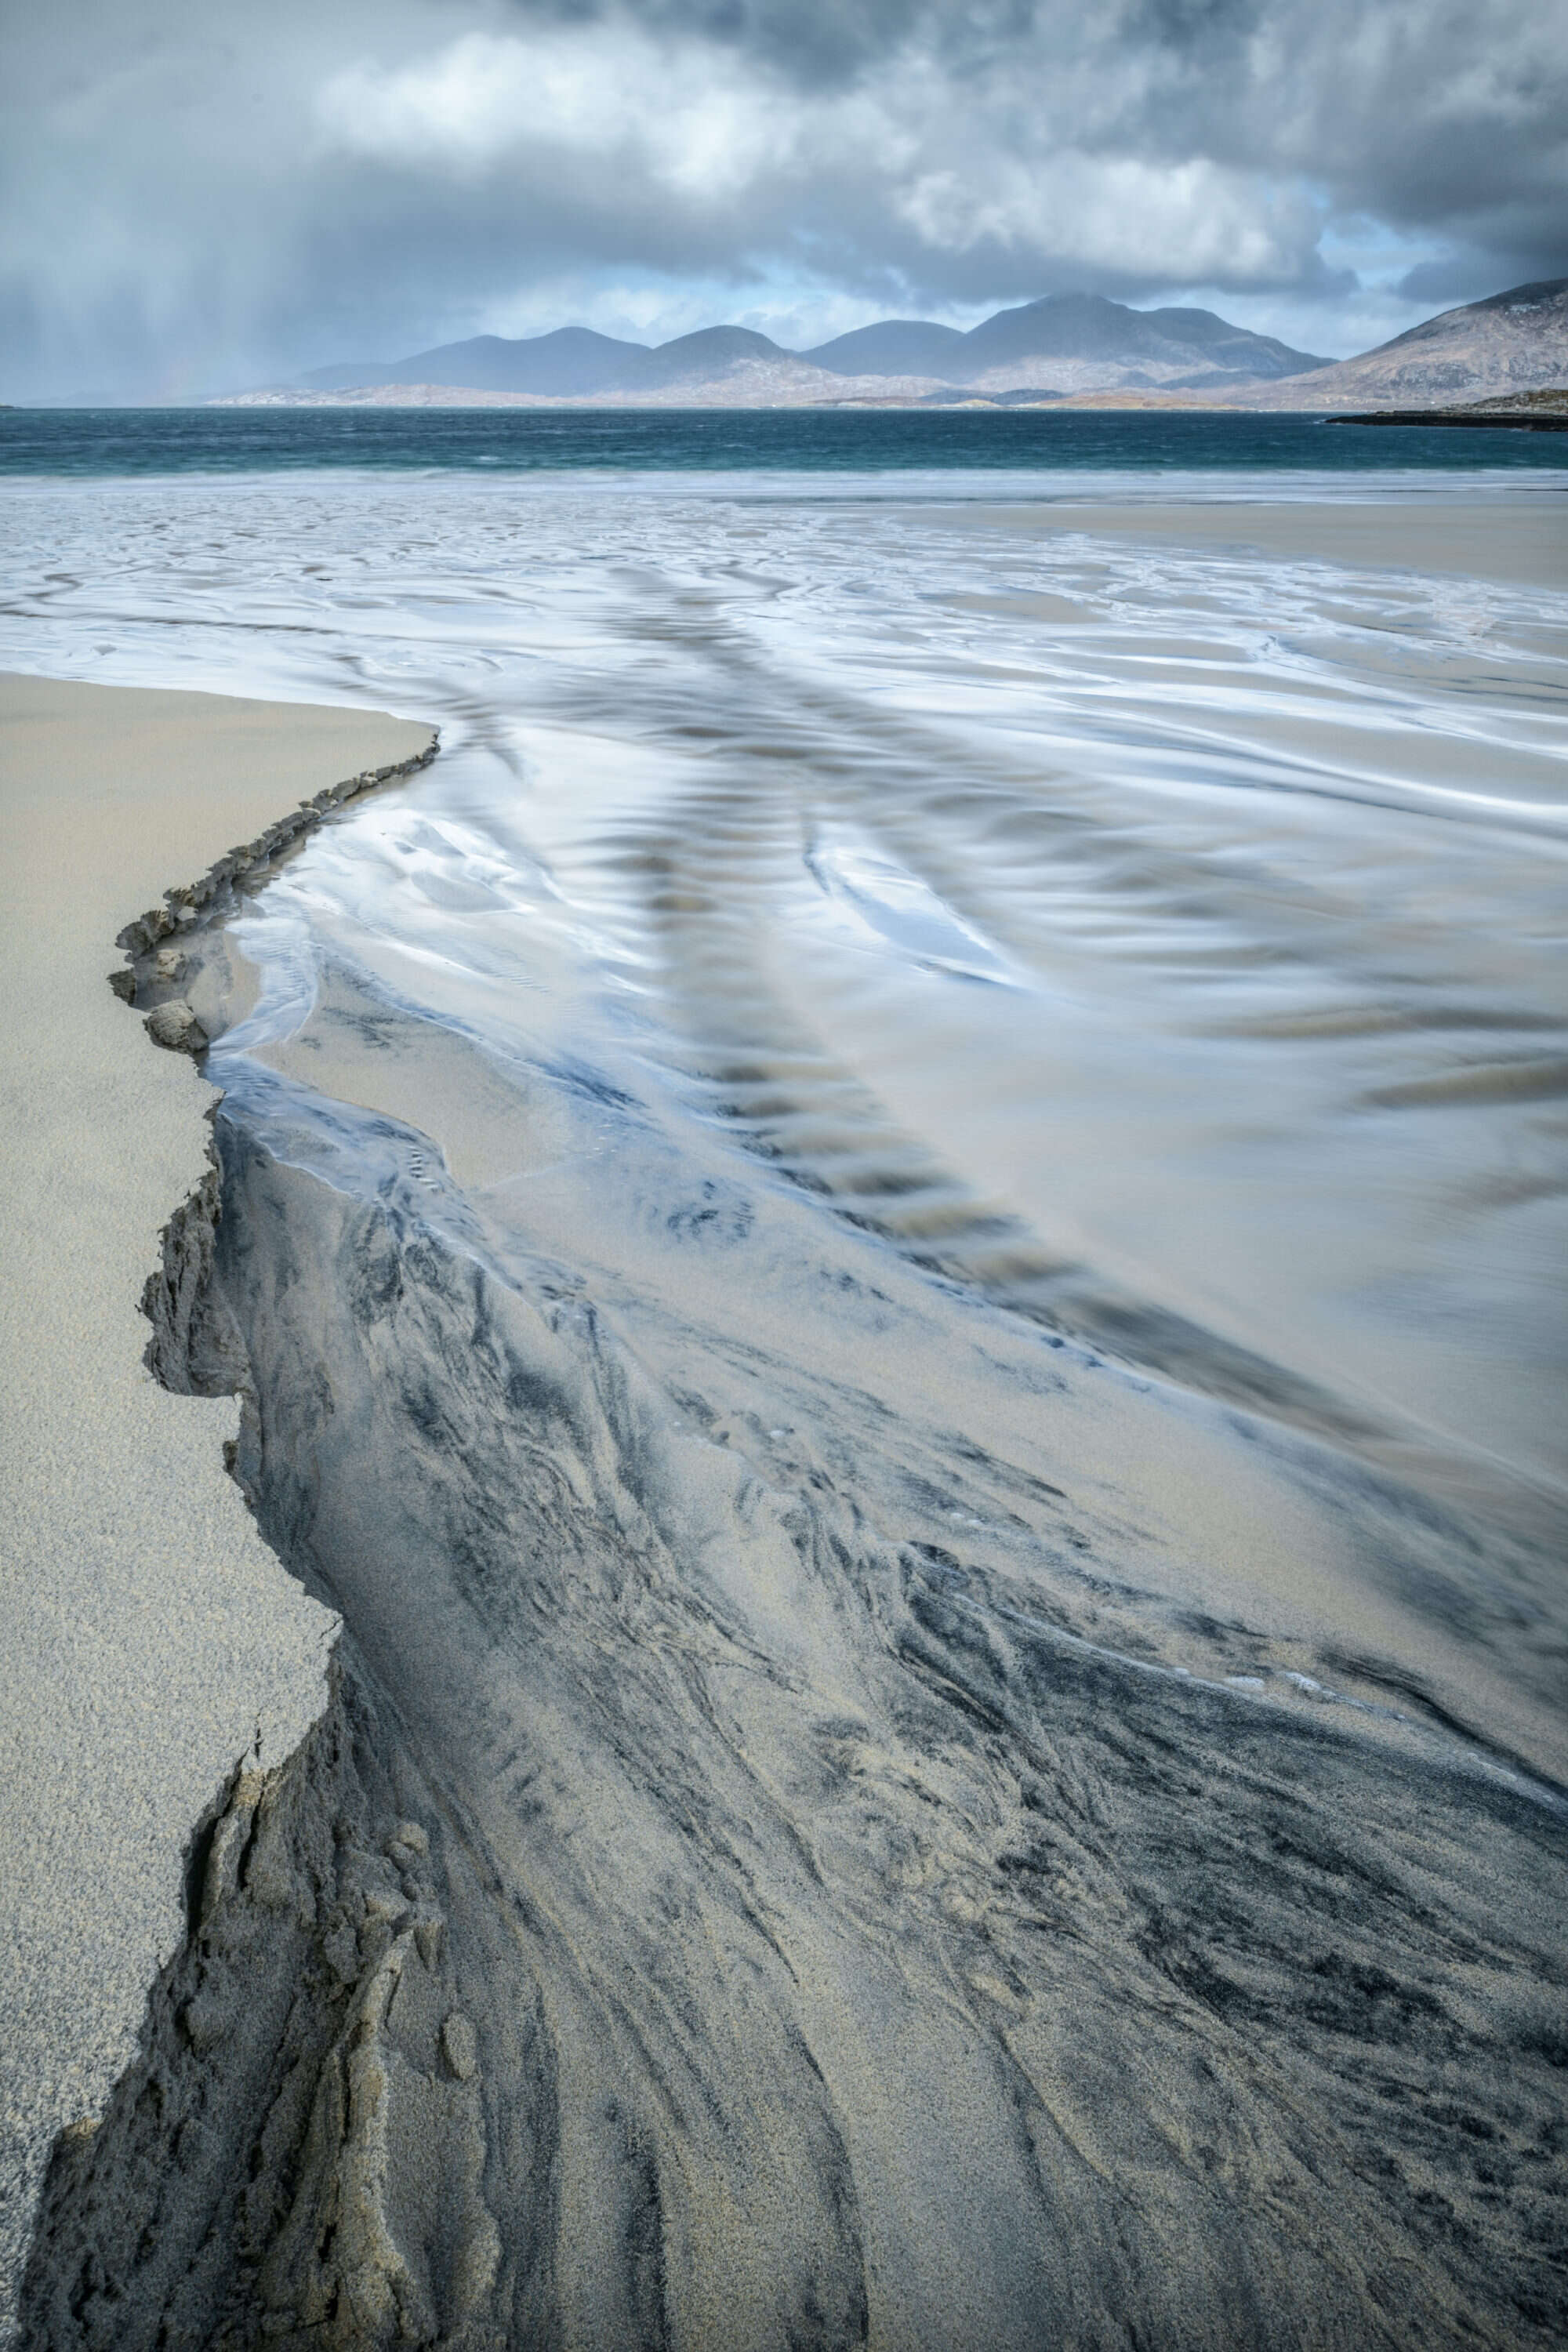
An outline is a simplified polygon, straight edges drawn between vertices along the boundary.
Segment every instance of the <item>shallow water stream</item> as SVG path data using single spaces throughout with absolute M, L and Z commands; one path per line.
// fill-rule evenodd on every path
M 342 1612 L 355 1737 L 426 1835 L 480 2088 L 461 2260 L 421 2207 L 414 2126 L 386 2196 L 439 2323 L 575 2344 L 1194 2345 L 1548 2341 L 1563 2105 L 1552 2037 L 1563 1918 L 1564 992 L 1561 915 L 1568 860 L 1561 501 L 1490 488 L 1092 486 L 479 483 L 343 480 L 28 494 L 48 562 L 0 621 L 0 647 L 93 673 L 390 705 L 442 725 L 437 765 L 331 823 L 228 926 L 237 977 L 209 1071 L 224 1090 L 218 1295 L 252 1398 L 240 1467 L 279 1552 Z M 295 2273 L 268 2310 L 307 2329 Z

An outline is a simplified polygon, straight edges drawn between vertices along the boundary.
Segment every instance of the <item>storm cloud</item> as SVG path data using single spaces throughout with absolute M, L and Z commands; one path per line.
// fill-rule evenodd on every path
M 237 8 L 226 0 L 71 0 L 55 11 L 10 10 L 5 42 L 0 311 L 7 398 L 189 394 L 280 377 L 331 359 L 384 357 L 471 331 L 533 332 L 571 319 L 652 338 L 730 316 L 804 342 L 888 311 L 957 318 L 1059 288 L 1085 287 L 1136 301 L 1196 293 L 1319 350 L 1351 349 L 1448 301 L 1568 268 L 1568 26 L 1560 0 L 1495 0 L 1483 14 L 1452 0 L 1130 0 L 1091 10 L 1066 0 L 980 0 L 965 7 L 876 0 L 659 0 L 607 7 L 420 0 Z

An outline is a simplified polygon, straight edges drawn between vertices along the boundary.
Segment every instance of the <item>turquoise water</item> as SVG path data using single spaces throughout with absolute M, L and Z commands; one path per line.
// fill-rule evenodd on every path
M 1332 425 L 1321 416 L 1126 412 L 552 411 L 409 409 L 358 410 L 15 410 L 0 412 L 0 475 L 95 476 L 353 468 L 402 470 L 869 471 L 956 470 L 1331 472 L 1562 469 L 1564 451 L 1559 437 L 1508 430 Z

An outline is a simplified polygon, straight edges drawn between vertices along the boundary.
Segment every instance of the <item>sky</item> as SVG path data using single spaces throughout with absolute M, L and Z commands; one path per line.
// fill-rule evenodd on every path
M 1309 351 L 1336 356 L 1369 347 L 1447 305 L 1568 269 L 1568 0 L 0 0 L 0 400 L 181 398 L 278 382 L 333 360 L 387 360 L 480 331 L 525 336 L 573 322 L 650 342 L 729 319 L 800 348 L 880 316 L 928 317 L 965 327 L 1004 305 L 1081 289 L 1135 304 L 1193 300 Z

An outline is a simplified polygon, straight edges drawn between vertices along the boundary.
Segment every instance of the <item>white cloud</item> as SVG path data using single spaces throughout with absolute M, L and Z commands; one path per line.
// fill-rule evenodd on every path
M 340 357 L 389 356 L 486 328 L 541 329 L 575 315 L 654 335 L 725 316 L 773 320 L 803 342 L 873 314 L 966 315 L 1074 284 L 1146 299 L 1202 287 L 1218 309 L 1293 306 L 1293 341 L 1346 349 L 1405 299 L 1379 268 L 1358 297 L 1335 264 L 1359 244 L 1412 256 L 1447 299 L 1456 268 L 1471 293 L 1568 264 L 1568 57 L 1558 1 L 1281 0 L 71 0 L 68 8 L 9 12 L 0 86 L 0 338 L 8 398 L 133 381 L 171 389 L 260 380 Z
M 638 188 L 682 210 L 739 205 L 737 227 L 831 188 L 850 220 L 882 215 L 911 233 L 917 250 L 950 257 L 987 247 L 1062 267 L 1166 278 L 1268 279 L 1299 274 L 1319 235 L 1318 215 L 1304 194 L 1201 156 L 1155 161 L 1062 142 L 1056 115 L 1079 116 L 1076 79 L 1058 82 L 1055 105 L 1021 111 L 1016 71 L 972 77 L 960 92 L 919 55 L 896 55 L 847 90 L 805 91 L 766 67 L 692 41 L 658 42 L 623 22 L 520 36 L 470 32 L 428 54 L 386 68 L 362 62 L 336 73 L 321 91 L 315 111 L 323 138 L 341 153 L 473 186 L 494 180 L 521 190 L 598 171 L 624 205 L 635 203 Z
M 560 156 L 617 166 L 693 205 L 716 205 L 765 179 L 800 174 L 850 145 L 868 162 L 887 168 L 910 152 L 909 135 L 897 131 L 879 110 L 851 94 L 812 103 L 786 84 L 707 44 L 658 42 L 627 25 L 587 26 L 521 37 L 470 32 L 434 53 L 387 69 L 362 63 L 334 74 L 319 95 L 316 115 L 326 138 L 347 154 L 475 179 L 509 163 L 525 171 Z
M 1160 281 L 1284 278 L 1298 270 L 1317 242 L 1320 220 L 1305 193 L 1274 188 L 1259 175 L 1236 172 L 1198 158 L 1177 163 L 1147 163 L 1127 156 L 1089 156 L 1068 149 L 1028 164 L 1006 157 L 964 173 L 954 168 L 921 176 L 898 198 L 899 209 L 931 249 L 963 253 L 984 244 L 1044 253 L 1095 271 L 1118 270 Z

